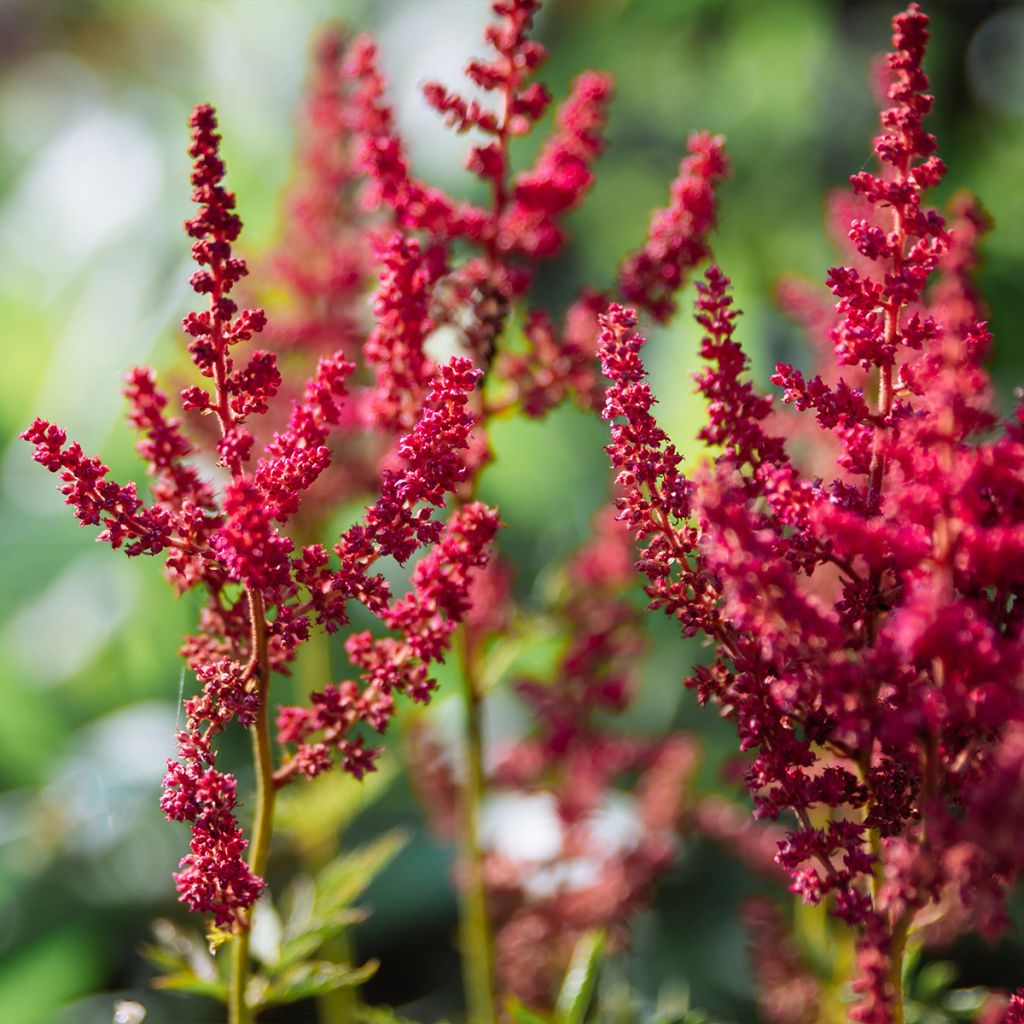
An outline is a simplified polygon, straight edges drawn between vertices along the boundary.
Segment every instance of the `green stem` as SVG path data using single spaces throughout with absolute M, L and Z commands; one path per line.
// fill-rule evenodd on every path
M 265 610 L 262 595 L 254 590 L 249 590 L 253 670 L 253 678 L 259 698 L 258 710 L 250 727 L 256 780 L 255 811 L 248 863 L 253 873 L 260 877 L 264 876 L 269 855 L 276 790 L 273 778 L 274 771 L 269 724 L 269 665 L 267 647 Z M 250 967 L 249 944 L 251 916 L 247 916 L 242 922 L 233 943 L 233 953 L 228 1007 L 230 1024 L 249 1024 L 252 1018 L 246 999 Z
M 477 676 L 477 658 L 469 627 L 463 626 L 460 631 L 460 653 L 465 713 L 466 774 L 460 819 L 460 857 L 464 874 L 460 891 L 460 934 L 469 1024 L 490 1024 L 494 1023 L 493 946 L 487 908 L 482 845 L 480 839 L 480 815 L 485 785 L 482 756 L 482 697 Z
M 904 1024 L 903 966 L 907 940 L 913 915 L 909 913 L 903 916 L 896 924 L 890 945 L 890 967 L 889 982 L 894 995 L 892 1009 L 892 1024 Z

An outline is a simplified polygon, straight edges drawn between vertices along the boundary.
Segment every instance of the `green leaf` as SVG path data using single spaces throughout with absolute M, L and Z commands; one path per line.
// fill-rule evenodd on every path
M 320 996 L 338 989 L 362 985 L 377 972 L 379 962 L 372 960 L 360 966 L 316 960 L 295 964 L 270 981 L 262 992 L 250 994 L 250 1002 L 254 1009 L 265 1006 L 285 1004 Z
M 943 1001 L 944 1008 L 961 1019 L 972 1020 L 991 994 L 987 988 L 977 987 L 956 989 L 947 993 Z
M 558 1020 L 564 1024 L 582 1024 L 590 1004 L 596 983 L 605 942 L 605 934 L 602 929 L 589 931 L 577 942 L 564 980 L 556 1002 L 556 1013 Z
M 155 978 L 152 983 L 155 989 L 180 991 L 209 997 L 223 1002 L 227 1001 L 227 985 L 218 979 L 212 980 L 201 978 L 191 971 L 179 971 L 164 974 Z
M 265 966 L 272 969 L 277 967 L 282 961 L 282 938 L 283 926 L 269 893 L 265 892 L 253 907 L 250 937 L 250 949 L 253 957 Z
M 366 912 L 356 909 L 342 909 L 327 918 L 309 919 L 304 930 L 281 943 L 279 958 L 276 967 L 280 970 L 288 967 L 311 956 L 328 940 L 339 934 L 351 925 L 360 923 L 367 918 Z
M 204 939 L 196 932 L 185 931 L 167 919 L 159 919 L 153 923 L 154 943 L 143 947 L 142 954 L 152 963 L 164 972 L 154 980 L 153 986 L 193 992 L 224 1000 L 226 987 L 218 972 L 217 963 L 212 956 Z
M 333 913 L 350 906 L 359 898 L 377 875 L 381 873 L 409 841 L 408 832 L 396 828 L 353 851 L 341 856 L 322 869 L 316 879 L 315 913 L 321 916 Z
M 956 980 L 958 972 L 954 964 L 944 961 L 936 961 L 928 964 L 921 968 L 913 985 L 913 993 L 915 998 L 926 1003 L 931 1003 L 937 1000 Z

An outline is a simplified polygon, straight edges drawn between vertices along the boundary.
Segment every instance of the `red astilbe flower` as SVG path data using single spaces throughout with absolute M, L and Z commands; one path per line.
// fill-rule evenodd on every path
M 274 348 L 285 353 L 305 352 L 317 357 L 338 350 L 354 360 L 365 334 L 362 309 L 373 266 L 367 238 L 369 223 L 358 197 L 362 184 L 356 158 L 360 109 L 355 97 L 356 88 L 346 69 L 351 43 L 339 26 L 325 28 L 315 43 L 312 74 L 299 115 L 299 136 L 293 180 L 285 197 L 282 235 L 270 258 L 269 276 L 287 290 L 290 304 L 275 315 L 266 335 Z
M 310 378 L 296 388 L 289 417 L 248 470 L 257 443 L 246 422 L 267 414 L 282 381 L 273 354 L 256 351 L 245 365 L 236 363 L 236 347 L 264 328 L 260 310 L 239 310 L 229 295 L 248 268 L 232 249 L 241 228 L 232 194 L 226 191 L 213 110 L 203 105 L 192 113 L 193 198 L 201 209 L 186 225 L 200 269 L 191 279 L 196 292 L 209 297 L 209 309 L 188 314 L 184 322 L 193 363 L 213 387 L 189 387 L 182 392 L 183 408 L 208 413 L 219 427 L 220 439 L 204 437 L 206 454 L 228 471 L 221 497 L 187 460 L 205 447 L 185 436 L 151 370 L 133 369 L 128 380 L 129 419 L 141 435 L 137 447 L 149 467 L 154 503 L 147 507 L 132 484 L 120 485 L 107 479 L 107 467 L 66 442 L 65 432 L 39 419 L 22 436 L 36 446 L 35 459 L 62 478 L 62 491 L 84 525 L 102 525 L 101 538 L 131 554 L 167 552 L 166 570 L 178 590 L 201 588 L 207 596 L 196 634 L 186 638 L 182 652 L 203 690 L 185 701 L 188 722 L 178 737 L 178 760 L 169 763 L 162 804 L 167 817 L 192 824 L 191 847 L 175 877 L 181 898 L 194 910 L 213 914 L 219 927 L 248 929 L 250 908 L 264 887 L 257 861 L 245 862 L 247 843 L 235 817 L 238 790 L 233 777 L 217 769 L 213 741 L 233 720 L 264 735 L 271 671 L 284 670 L 315 624 L 333 630 L 348 623 L 347 601 L 358 600 L 400 636 L 401 656 L 382 646 L 377 653 L 391 665 L 390 684 L 421 700 L 429 696 L 428 665 L 443 656 L 451 629 L 467 607 L 457 596 L 470 566 L 483 565 L 498 522 L 496 513 L 481 504 L 468 508 L 446 527 L 432 516 L 469 474 L 465 457 L 474 421 L 468 400 L 481 375 L 462 357 L 422 376 L 426 394 L 413 400 L 390 467 L 382 475 L 377 498 L 335 546 L 340 565 L 318 544 L 301 549 L 285 531 L 305 495 L 331 463 L 330 434 L 347 418 L 347 381 L 354 369 L 341 348 L 322 357 Z M 362 721 L 381 732 L 392 712 L 391 695 L 375 677 L 367 652 L 378 648 L 352 637 L 349 650 L 364 650 L 365 694 L 325 690 L 308 715 L 345 717 L 345 728 Z M 275 781 L 281 786 L 299 771 L 312 775 L 329 765 L 333 750 L 349 772 L 359 777 L 373 766 L 374 752 L 360 738 L 335 732 L 329 744 L 305 745 L 297 762 L 286 762 Z M 385 577 L 371 568 L 383 556 L 403 563 L 421 548 L 437 544 L 414 573 L 415 594 L 393 603 Z
M 437 683 L 429 676 L 430 666 L 442 660 L 450 647 L 453 632 L 468 610 L 473 571 L 487 564 L 489 546 L 499 526 L 497 513 L 478 501 L 454 512 L 434 548 L 417 565 L 412 576 L 412 590 L 381 613 L 384 623 L 401 636 L 374 638 L 368 631 L 350 635 L 345 646 L 352 663 L 361 670 L 362 686 L 350 679 L 312 695 L 312 708 L 280 707 L 277 720 L 279 743 L 297 745 L 296 751 L 275 774 L 279 784 L 300 772 L 312 778 L 329 766 L 331 751 L 338 752 L 347 771 L 359 777 L 372 767 L 379 750 L 366 748 L 361 736 L 352 735 L 357 724 L 364 723 L 383 734 L 394 713 L 394 693 L 404 693 L 417 702 L 427 702 Z
M 346 382 L 355 367 L 336 353 L 333 357 L 322 358 L 313 377 L 307 381 L 302 401 L 294 403 L 286 429 L 274 435 L 257 466 L 254 475 L 255 484 L 268 502 L 271 516 L 283 523 L 298 511 L 300 496 L 309 490 L 332 461 L 327 442 L 333 429 L 343 416 L 343 400 L 347 395 Z
M 202 666 L 196 673 L 204 688 L 199 697 L 185 699 L 186 729 L 178 734 L 179 761 L 169 761 L 160 805 L 170 820 L 192 822 L 191 852 L 182 859 L 175 880 L 182 900 L 195 912 L 212 913 L 219 928 L 238 925 L 241 913 L 252 905 L 264 888 L 264 882 L 253 874 L 243 857 L 248 844 L 235 820 L 236 779 L 214 768 L 216 757 L 210 741 L 234 718 L 245 727 L 251 725 L 258 710 L 259 696 L 246 688 L 246 672 L 242 666 L 226 658 Z
M 421 405 L 435 371 L 434 363 L 425 355 L 424 342 L 433 327 L 429 312 L 433 286 L 440 267 L 433 266 L 417 241 L 396 235 L 376 253 L 381 264 L 380 286 L 374 298 L 375 326 L 364 346 L 364 358 L 375 374 L 375 387 L 368 396 L 366 412 L 369 421 L 383 428 L 410 426 Z
M 606 118 L 606 108 L 612 96 L 613 82 L 609 75 L 586 71 L 575 80 L 570 95 L 558 111 L 556 131 L 545 143 L 532 168 L 519 174 L 513 184 L 513 199 L 498 226 L 498 246 L 512 248 L 528 257 L 549 257 L 560 251 L 566 238 L 559 219 L 580 203 L 594 180 L 592 165 L 604 149 L 603 131 Z
M 840 372 L 827 383 L 780 364 L 773 379 L 796 409 L 814 413 L 817 433 L 838 456 L 830 474 L 806 478 L 768 427 L 768 403 L 739 378 L 746 364 L 732 337 L 735 322 L 724 277 L 712 268 L 697 302 L 709 368 L 697 378 L 711 417 L 701 436 L 719 450 L 710 467 L 683 478 L 678 453 L 654 420 L 632 313 L 613 306 L 606 317 L 601 351 L 609 388 L 604 414 L 615 421 L 609 453 L 626 493 L 620 509 L 643 548 L 640 562 L 652 603 L 677 618 L 685 634 L 702 631 L 717 643 L 717 660 L 689 680 L 702 701 L 716 700 L 738 728 L 742 748 L 755 754 L 746 776 L 760 816 L 791 816 L 794 826 L 778 853 L 794 891 L 813 903 L 828 897 L 837 915 L 859 931 L 856 1020 L 890 1021 L 907 931 L 954 896 L 984 932 L 998 929 L 1006 887 L 1024 867 L 1016 837 L 1022 824 L 1022 639 L 1014 602 L 1024 582 L 1019 468 L 1024 452 L 1012 428 L 980 442 L 996 423 L 980 359 L 990 340 L 968 281 L 978 217 L 948 232 L 938 214 L 922 207 L 921 194 L 942 172 L 920 120 L 932 103 L 921 67 L 927 20 L 914 5 L 894 19 L 891 99 L 876 146 L 886 176 L 855 175 L 853 185 L 873 206 L 886 205 L 893 224 L 887 233 L 861 217 L 849 229 L 865 269 L 837 268 L 829 273 L 839 321 L 832 332 L 838 363 L 870 369 L 880 380 L 876 407 Z M 925 291 L 930 272 L 943 268 L 943 283 L 930 300 Z
M 1024 989 L 1019 989 L 1010 999 L 1009 1004 L 1002 1019 L 1002 1024 L 1024 1024 Z
M 423 230 L 434 239 L 447 240 L 454 237 L 480 238 L 487 220 L 486 212 L 472 205 L 454 202 L 440 190 L 426 185 L 412 176 L 403 143 L 397 135 L 391 110 L 383 101 L 386 86 L 378 66 L 376 45 L 369 37 L 361 36 L 354 43 L 349 55 L 346 71 L 360 83 L 355 99 L 360 111 L 359 128 L 360 132 L 359 157 L 361 169 L 368 175 L 371 185 L 364 194 L 364 201 L 372 209 L 383 205 L 394 211 L 397 223 L 401 228 Z
M 138 498 L 135 484 L 120 485 L 106 477 L 110 469 L 95 457 L 85 456 L 78 442 L 67 445 L 66 431 L 38 417 L 20 437 L 36 447 L 33 458 L 51 472 L 58 474 L 63 482 L 59 489 L 83 526 L 103 525 L 103 529 L 97 538 L 110 543 L 114 550 L 124 545 L 126 554 L 133 556 L 144 553 L 158 554 L 174 542 L 172 520 L 166 509 L 159 505 L 147 506 Z
M 702 132 L 691 135 L 688 145 L 688 154 L 681 163 L 679 174 L 671 185 L 669 206 L 655 212 L 651 219 L 648 238 L 643 246 L 625 260 L 620 270 L 619 291 L 626 302 L 648 312 L 653 319 L 665 323 L 676 310 L 675 294 L 684 284 L 689 272 L 709 256 L 707 237 L 715 221 L 715 185 L 728 174 L 723 137 Z
M 240 233 L 241 219 L 234 213 L 235 197 L 222 186 L 225 168 L 219 154 L 219 140 L 213 108 L 202 104 L 191 114 L 192 142 L 189 151 L 195 162 L 192 175 L 193 201 L 200 205 L 200 212 L 186 223 L 186 230 L 193 239 L 192 256 L 199 265 L 190 282 L 197 294 L 210 296 L 208 311 L 190 313 L 184 320 L 185 331 L 192 337 L 188 351 L 202 376 L 214 380 L 215 394 L 195 385 L 182 392 L 184 408 L 215 413 L 223 436 L 221 453 L 235 476 L 248 459 L 251 442 L 241 425 L 250 414 L 263 414 L 281 383 L 274 354 L 257 349 L 244 369 L 237 369 L 230 348 L 264 329 L 266 320 L 262 309 L 239 309 L 229 295 L 236 283 L 249 272 L 246 262 L 232 254 L 231 245 Z
M 609 296 L 588 286 L 562 316 L 540 309 L 527 309 L 522 340 L 496 348 L 513 302 L 527 295 L 540 262 L 560 254 L 566 243 L 565 216 L 582 202 L 594 181 L 594 164 L 605 148 L 604 129 L 614 84 L 608 75 L 589 70 L 578 76 L 532 166 L 514 176 L 509 168 L 512 142 L 533 129 L 551 100 L 548 89 L 533 77 L 546 59 L 545 47 L 530 37 L 538 0 L 493 0 L 495 22 L 484 31 L 490 54 L 466 65 L 468 80 L 497 100 L 493 107 L 431 81 L 423 89 L 428 102 L 459 132 L 474 130 L 485 138 L 469 148 L 466 167 L 490 188 L 490 208 L 468 206 L 414 179 L 396 129 L 372 42 L 364 39 L 354 47 L 349 69 L 359 82 L 361 158 L 371 183 L 364 197 L 372 208 L 387 207 L 400 229 L 423 235 L 425 261 L 432 267 L 448 266 L 434 281 L 429 310 L 432 326 L 453 328 L 478 365 L 503 386 L 484 413 L 519 407 L 537 418 L 570 396 L 585 410 L 599 407 L 600 378 L 596 365 L 597 318 Z M 650 241 L 624 265 L 622 284 L 657 317 L 665 319 L 673 308 L 671 297 L 695 265 L 707 257 L 707 237 L 714 223 L 714 188 L 727 171 L 721 137 L 695 134 L 673 190 L 671 206 L 654 217 Z M 470 251 L 468 258 L 453 260 L 452 243 L 457 240 Z

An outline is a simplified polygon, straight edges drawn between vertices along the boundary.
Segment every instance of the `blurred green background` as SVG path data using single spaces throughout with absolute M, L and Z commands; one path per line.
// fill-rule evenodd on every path
M 108 1022 L 115 992 L 144 999 L 153 1022 L 213 1019 L 210 1006 L 146 992 L 150 971 L 138 952 L 156 915 L 184 920 L 169 877 L 186 845 L 186 831 L 162 821 L 156 795 L 175 725 L 181 673 L 175 650 L 196 609 L 172 598 L 153 562 L 112 555 L 79 529 L 17 433 L 37 414 L 60 422 L 90 452 L 101 451 L 119 479 L 141 474 L 123 418 L 121 372 L 139 361 L 169 367 L 181 358 L 177 321 L 190 306 L 188 245 L 179 225 L 189 213 L 186 116 L 194 102 L 218 106 L 230 176 L 246 226 L 240 249 L 255 257 L 274 244 L 294 141 L 294 116 L 316 27 L 331 19 L 376 31 L 418 172 L 456 191 L 468 187 L 460 168 L 463 140 L 446 133 L 419 100 L 417 85 L 430 76 L 455 85 L 489 14 L 484 0 L 88 0 L 76 3 L 0 0 L 0 407 L 4 444 L 0 466 L 0 1024 Z M 870 162 L 875 107 L 866 79 L 870 57 L 887 46 L 892 4 L 712 0 L 551 0 L 537 30 L 553 54 L 544 76 L 557 98 L 583 67 L 611 70 L 619 83 L 596 189 L 571 222 L 574 243 L 538 284 L 542 298 L 559 306 L 581 282 L 610 285 L 615 265 L 643 236 L 649 210 L 663 203 L 689 131 L 704 127 L 727 133 L 735 174 L 722 189 L 716 256 L 735 283 L 744 339 L 761 380 L 778 357 L 802 361 L 799 333 L 772 307 L 772 288 L 784 272 L 821 280 L 835 253 L 823 230 L 824 195 Z M 1024 7 L 1009 3 L 947 2 L 930 5 L 934 20 L 928 67 L 938 99 L 931 125 L 951 172 L 937 199 L 962 186 L 976 190 L 996 222 L 982 279 L 992 310 L 996 377 L 1004 404 L 1024 375 L 1017 317 L 1024 269 Z M 356 936 L 360 954 L 381 956 L 384 966 L 367 994 L 428 1020 L 459 1007 L 449 849 L 431 840 L 406 784 L 399 777 L 356 825 L 354 838 L 404 821 L 416 838 L 369 894 L 375 914 Z M 632 951 L 620 966 L 650 999 L 665 985 L 689 985 L 695 1002 L 731 1021 L 755 1019 L 737 903 L 758 886 L 718 848 L 689 839 L 652 912 L 637 921 Z M 581 542 L 607 487 L 602 424 L 563 410 L 540 424 L 501 425 L 483 496 L 498 503 L 509 525 L 503 541 L 528 602 L 543 588 L 531 581 Z M 678 683 L 701 650 L 683 646 L 666 623 L 650 622 L 656 643 L 629 727 L 658 732 L 669 718 L 700 732 L 714 764 L 729 744 L 714 711 L 698 712 Z M 651 340 L 650 355 L 665 422 L 688 450 L 698 410 L 689 384 L 697 338 L 685 311 Z M 1009 984 L 1024 977 L 1020 927 L 994 953 L 970 942 L 955 950 L 965 984 Z M 496 702 L 493 731 L 509 730 L 511 710 Z M 704 770 L 701 786 L 719 785 L 714 770 Z

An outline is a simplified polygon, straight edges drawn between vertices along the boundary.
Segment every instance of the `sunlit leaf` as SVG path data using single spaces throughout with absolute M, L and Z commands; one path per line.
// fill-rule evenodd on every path
M 601 930 L 594 930 L 587 933 L 577 942 L 564 980 L 556 1002 L 556 1013 L 559 1020 L 565 1024 L 582 1024 L 590 1004 L 596 983 L 605 942 L 605 933 Z
M 316 960 L 297 963 L 269 982 L 261 997 L 253 1002 L 254 1007 L 285 1004 L 320 996 L 338 989 L 362 985 L 374 975 L 380 965 L 374 959 L 360 966 Z
M 227 1001 L 227 987 L 225 983 L 219 980 L 212 980 L 201 978 L 190 971 L 180 971 L 161 975 L 155 978 L 152 983 L 155 989 L 180 991 L 209 997 L 223 1002 Z

